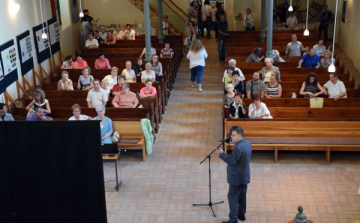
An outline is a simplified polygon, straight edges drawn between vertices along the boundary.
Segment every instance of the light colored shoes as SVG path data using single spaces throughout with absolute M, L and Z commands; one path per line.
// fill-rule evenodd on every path
M 204 91 L 202 89 L 198 89 L 199 93 L 200 92 Z

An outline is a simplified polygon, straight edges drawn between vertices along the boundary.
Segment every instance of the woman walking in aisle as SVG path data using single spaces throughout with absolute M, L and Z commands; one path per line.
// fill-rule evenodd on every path
M 208 55 L 205 48 L 199 39 L 194 39 L 191 45 L 187 54 L 187 59 L 191 60 L 190 61 L 191 78 L 192 84 L 190 85 L 193 89 L 194 87 L 195 81 L 197 81 L 198 85 L 198 91 L 202 93 L 202 84 L 203 74 L 205 66 L 205 60 L 208 56 Z

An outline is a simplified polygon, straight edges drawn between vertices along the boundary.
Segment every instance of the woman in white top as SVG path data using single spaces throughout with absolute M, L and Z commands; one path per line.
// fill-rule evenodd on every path
M 81 106 L 79 104 L 75 104 L 72 106 L 73 116 L 68 119 L 73 121 L 76 120 L 90 120 L 93 118 L 86 115 L 82 115 L 81 112 Z
M 102 81 L 103 83 L 103 81 L 107 83 L 107 91 L 110 91 L 113 87 L 114 85 L 118 83 L 118 68 L 116 67 L 112 67 L 111 72 L 111 74 L 104 77 Z
M 258 119 L 263 118 L 271 118 L 270 113 L 265 103 L 262 103 L 260 100 L 260 95 L 257 93 L 256 92 L 253 96 L 253 103 L 249 105 L 249 110 L 248 114 L 249 118 L 254 118 Z
M 134 29 L 131 29 L 131 25 L 130 24 L 126 24 L 126 30 L 124 32 L 124 39 L 127 40 L 135 40 L 135 36 L 136 34 Z
M 187 59 L 191 60 L 190 61 L 191 78 L 192 84 L 190 85 L 193 89 L 195 82 L 196 80 L 198 84 L 198 91 L 202 93 L 202 84 L 203 74 L 205 66 L 205 60 L 208 56 L 207 52 L 205 48 L 202 44 L 200 40 L 195 38 L 192 42 L 192 43 L 187 54 Z
M 244 25 L 247 32 L 248 31 L 254 31 L 255 29 L 254 22 L 254 18 L 252 14 L 251 13 L 251 9 L 249 8 L 248 7 L 245 11 Z
M 63 62 L 63 63 L 60 68 L 63 69 L 72 69 L 73 67 L 74 62 L 72 56 L 70 55 L 68 55 Z
M 318 44 L 314 45 L 313 48 L 315 50 L 316 54 L 320 56 L 324 56 L 325 51 L 327 50 L 324 44 L 323 38 L 322 40 L 321 38 L 318 42 Z
M 122 40 L 124 36 L 124 32 L 121 30 L 121 26 L 118 24 L 113 32 L 113 34 L 117 41 L 118 40 Z
M 294 29 L 295 27 L 298 23 L 297 18 L 298 17 L 294 16 L 294 12 L 290 12 L 290 16 L 288 17 L 286 21 L 286 25 L 287 25 L 289 29 Z
M 131 61 L 126 61 L 126 68 L 124 69 L 123 70 L 121 74 L 125 76 L 126 78 L 126 82 L 129 83 L 136 82 L 136 76 L 134 70 L 132 69 L 132 65 Z
M 142 71 L 141 76 L 141 82 L 145 84 L 145 82 L 149 79 L 153 82 L 155 82 L 155 72 L 152 70 L 151 69 L 152 66 L 150 62 L 149 62 L 145 64 L 145 69 L 146 70 Z
M 73 83 L 71 79 L 69 79 L 69 76 L 67 71 L 63 71 L 62 74 L 62 79 L 58 81 L 58 85 L 57 89 L 58 91 L 63 90 L 74 90 L 73 87 Z

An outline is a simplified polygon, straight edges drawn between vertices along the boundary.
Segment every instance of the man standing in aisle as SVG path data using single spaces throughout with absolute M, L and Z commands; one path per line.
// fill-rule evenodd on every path
M 218 149 L 219 156 L 224 162 L 228 164 L 227 169 L 227 181 L 229 185 L 228 196 L 229 207 L 230 211 L 229 216 L 229 220 L 222 223 L 238 223 L 237 219 L 244 221 L 246 220 L 245 216 L 246 210 L 246 202 L 247 184 L 250 183 L 250 161 L 252 153 L 252 146 L 250 142 L 244 138 L 244 133 L 241 127 L 237 126 L 233 126 L 229 132 L 231 141 L 235 145 L 231 154 L 225 154 L 222 149 Z
M 331 11 L 329 9 L 328 11 L 328 6 L 325 4 L 323 7 L 322 11 L 322 15 L 320 20 L 320 24 L 318 29 L 319 33 L 319 38 L 322 38 L 322 31 L 324 34 L 324 41 L 327 42 L 328 40 L 328 30 L 329 24 L 333 22 L 333 18 L 334 19 Z

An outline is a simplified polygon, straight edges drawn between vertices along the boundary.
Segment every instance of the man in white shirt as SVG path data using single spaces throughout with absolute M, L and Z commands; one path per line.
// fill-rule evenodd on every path
M 86 48 L 91 49 L 99 48 L 99 44 L 97 39 L 94 38 L 93 33 L 89 33 L 88 38 L 86 41 L 85 46 Z
M 130 24 L 126 24 L 126 29 L 124 33 L 124 36 L 126 40 L 135 40 L 135 34 L 136 34 L 134 29 L 131 29 L 131 25 Z
M 212 9 L 210 5 L 210 1 L 209 0 L 205 0 L 202 9 L 201 21 L 202 19 L 201 35 L 203 38 L 204 34 L 204 28 L 206 28 L 207 32 L 207 38 L 210 39 L 211 20 Z
M 100 81 L 99 79 L 95 79 L 93 82 L 93 89 L 89 90 L 86 101 L 89 108 L 94 108 L 101 105 L 104 106 L 106 106 L 108 99 L 108 95 L 100 86 Z
M 295 28 L 295 27 L 298 23 L 297 18 L 294 14 L 294 12 L 290 12 L 290 16 L 288 17 L 286 21 L 286 25 L 287 25 L 289 29 L 291 29 Z
M 347 95 L 345 86 L 343 82 L 339 80 L 336 73 L 331 73 L 329 74 L 330 80 L 323 86 L 326 91 L 325 94 L 329 95 L 329 98 L 334 98 L 335 102 L 336 101 L 340 98 L 347 98 Z
M 229 67 L 234 67 L 234 69 L 235 67 L 234 72 L 235 70 L 239 72 L 240 77 L 238 78 L 242 81 L 246 80 L 245 79 L 245 76 L 244 75 L 240 69 L 236 67 L 236 61 L 235 59 L 231 59 L 228 61 Z M 224 73 L 222 81 L 223 82 L 225 81 L 225 77 L 228 76 L 227 69 L 224 72 Z

